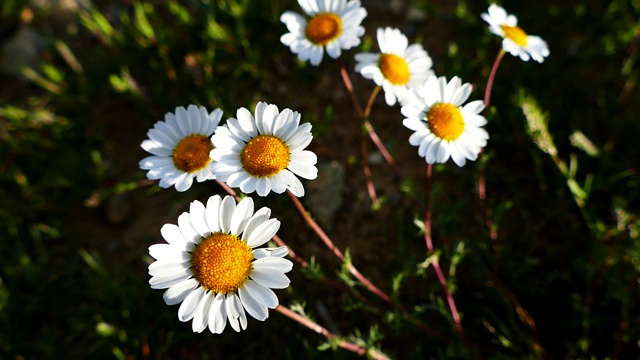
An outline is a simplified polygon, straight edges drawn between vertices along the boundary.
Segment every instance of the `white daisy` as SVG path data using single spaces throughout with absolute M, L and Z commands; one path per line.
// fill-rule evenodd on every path
M 340 56 L 342 49 L 347 50 L 360 44 L 360 38 L 366 30 L 360 24 L 367 15 L 367 11 L 362 7 L 359 0 L 298 0 L 300 7 L 311 18 L 308 20 L 296 12 L 288 11 L 282 14 L 280 19 L 287 27 L 290 32 L 281 36 L 281 42 L 290 48 L 293 53 L 298 55 L 299 60 L 304 61 L 309 60 L 312 65 L 316 66 L 321 63 L 325 49 L 330 57 L 336 59 Z
M 482 19 L 488 23 L 490 31 L 494 34 L 503 38 L 502 46 L 504 50 L 515 56 L 519 56 L 523 61 L 527 61 L 532 58 L 541 64 L 550 53 L 547 43 L 538 36 L 527 35 L 527 33 L 517 26 L 517 18 L 513 15 L 508 14 L 503 8 L 495 4 L 489 6 L 488 13 L 481 14 Z
M 446 78 L 430 76 L 424 86 L 411 96 L 409 104 L 401 108 L 401 112 L 406 118 L 403 122 L 404 126 L 415 132 L 410 136 L 409 141 L 412 146 L 419 146 L 418 152 L 419 156 L 424 157 L 427 163 L 444 163 L 451 157 L 458 166 L 464 166 L 466 159 L 475 160 L 489 138 L 488 133 L 480 127 L 486 124 L 486 119 L 480 114 L 484 108 L 484 103 L 480 100 L 470 102 L 463 106 L 462 105 L 468 98 L 472 90 L 471 85 L 467 83 L 461 85 L 461 79 L 455 76 L 447 83 Z
M 147 134 L 149 139 L 143 141 L 141 147 L 153 155 L 143 159 L 139 163 L 140 168 L 148 171 L 147 178 L 155 180 L 160 179 L 159 185 L 164 189 L 175 185 L 176 190 L 183 192 L 190 188 L 195 177 L 200 182 L 215 178 L 211 171 L 213 163 L 208 155 L 213 147 L 210 137 L 214 132 L 218 125 L 222 116 L 222 110 L 216 109 L 210 113 L 203 107 L 190 105 L 187 109 L 178 106 L 175 113 L 166 113 L 164 121 L 155 122 L 153 129 L 149 130 Z
M 288 189 L 298 197 L 305 195 L 303 185 L 295 175 L 314 180 L 317 176 L 317 157 L 313 152 L 303 149 L 311 143 L 312 136 L 310 131 L 312 127 L 309 123 L 300 124 L 300 114 L 289 109 L 280 112 L 275 105 L 259 102 L 255 109 L 255 118 L 245 107 L 237 110 L 237 119 L 233 118 L 228 119 L 226 125 L 219 127 L 211 138 L 214 145 L 210 155 L 215 164 L 212 170 L 215 176 L 232 187 L 239 187 L 242 192 L 249 193 L 256 191 L 258 195 L 265 196 L 271 191 L 281 193 Z
M 423 85 L 429 76 L 433 74 L 432 68 L 432 60 L 420 44 L 408 45 L 407 37 L 397 29 L 387 27 L 377 29 L 377 35 L 378 43 L 381 53 L 361 53 L 354 55 L 357 62 L 355 69 L 368 79 L 373 79 L 376 85 L 381 86 L 384 90 L 386 103 L 390 106 L 394 105 L 398 100 L 403 106 L 410 88 L 417 88 Z
M 168 306 L 182 302 L 178 311 L 178 318 L 184 322 L 193 319 L 192 328 L 194 332 L 201 332 L 208 326 L 212 333 L 221 333 L 228 322 L 235 331 L 247 328 L 247 317 L 245 312 L 263 322 L 268 316 L 268 308 L 274 309 L 278 304 L 278 299 L 272 289 L 288 288 L 290 281 L 285 274 L 291 270 L 293 265 L 289 260 L 282 258 L 289 253 L 287 247 L 271 248 L 258 248 L 274 236 L 281 223 L 276 219 L 269 219 L 270 209 L 265 207 L 254 213 L 254 204 L 251 198 L 245 198 L 237 204 L 231 195 L 224 198 L 216 195 L 208 199 L 206 207 L 199 201 L 191 202 L 190 211 L 179 216 L 178 225 L 165 224 L 160 232 L 167 243 L 151 245 L 148 252 L 156 261 L 149 265 L 150 283 L 152 289 L 167 289 L 162 296 Z

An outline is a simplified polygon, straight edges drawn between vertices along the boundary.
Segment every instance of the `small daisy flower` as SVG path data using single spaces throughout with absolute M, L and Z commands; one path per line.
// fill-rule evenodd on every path
M 269 219 L 271 210 L 265 207 L 254 213 L 254 204 L 251 198 L 245 198 L 238 203 L 230 195 L 223 198 L 217 195 L 208 198 L 206 206 L 198 201 L 191 202 L 190 211 L 178 216 L 178 225 L 166 224 L 160 230 L 167 243 L 151 245 L 148 252 L 156 261 L 149 265 L 150 285 L 152 289 L 167 289 L 162 295 L 167 305 L 181 304 L 178 311 L 179 320 L 185 322 L 193 319 L 192 328 L 194 332 L 201 332 L 208 327 L 212 333 L 222 333 L 228 322 L 236 332 L 247 328 L 247 314 L 263 322 L 268 316 L 268 308 L 274 309 L 278 304 L 278 298 L 271 289 L 280 289 L 288 287 L 290 281 L 285 274 L 291 270 L 293 265 L 289 260 L 282 258 L 289 253 L 287 247 L 271 248 L 257 248 L 273 238 L 281 223 L 276 219 Z
M 488 23 L 490 31 L 494 34 L 503 38 L 502 46 L 504 50 L 510 53 L 511 55 L 520 57 L 523 61 L 527 61 L 532 58 L 541 64 L 550 53 L 546 42 L 537 36 L 528 35 L 524 30 L 517 26 L 517 18 L 513 15 L 508 14 L 503 8 L 495 4 L 489 6 L 488 13 L 481 14 L 482 19 Z
M 276 105 L 260 102 L 256 105 L 255 118 L 245 107 L 237 110 L 237 119 L 233 118 L 228 119 L 226 125 L 218 128 L 212 138 L 214 149 L 209 153 L 215 164 L 212 171 L 217 178 L 233 187 L 239 187 L 242 192 L 247 193 L 257 192 L 258 196 L 265 196 L 271 191 L 282 193 L 288 189 L 298 197 L 305 195 L 303 185 L 295 175 L 311 180 L 317 178 L 317 157 L 312 151 L 304 150 L 312 141 L 311 124 L 307 123 L 300 125 L 300 114 L 289 109 L 279 112 Z
M 355 70 L 361 73 L 365 78 L 374 80 L 375 84 L 382 87 L 385 93 L 385 101 L 390 107 L 398 101 L 404 104 L 410 88 L 417 88 L 423 85 L 429 76 L 433 74 L 432 68 L 432 60 L 420 44 L 408 45 L 407 37 L 397 29 L 387 27 L 377 29 L 377 35 L 378 43 L 381 53 L 360 53 L 355 55 L 356 65 Z
M 175 113 L 166 113 L 164 121 L 155 122 L 153 129 L 149 130 L 147 134 L 149 139 L 143 141 L 141 147 L 153 155 L 143 159 L 139 163 L 140 168 L 148 171 L 147 178 L 155 180 L 160 179 L 159 185 L 164 189 L 175 185 L 176 190 L 182 192 L 190 188 L 195 177 L 200 182 L 215 178 L 211 171 L 212 163 L 209 154 L 213 147 L 210 137 L 214 132 L 218 125 L 222 116 L 222 110 L 216 109 L 210 113 L 203 107 L 190 105 L 187 109 L 178 106 Z
M 281 41 L 285 46 L 289 46 L 292 52 L 298 55 L 298 59 L 302 61 L 309 60 L 312 65 L 316 66 L 320 64 L 325 50 L 331 58 L 336 59 L 341 55 L 341 49 L 347 50 L 360 44 L 360 38 L 366 30 L 360 24 L 367 15 L 367 11 L 362 7 L 359 0 L 336 0 L 332 1 L 318 0 L 298 0 L 299 5 L 310 19 L 309 20 L 297 13 L 288 10 L 282 14 L 280 19 L 287 27 L 289 32 L 281 37 Z
M 460 78 L 454 77 L 447 83 L 446 78 L 431 76 L 420 90 L 410 97 L 410 103 L 400 109 L 406 118 L 403 122 L 404 126 L 415 132 L 410 136 L 409 141 L 411 145 L 419 147 L 418 152 L 419 156 L 424 157 L 427 163 L 444 163 L 451 157 L 456 164 L 461 167 L 465 165 L 466 159 L 475 160 L 489 138 L 488 133 L 480 127 L 486 124 L 486 120 L 483 116 L 479 115 L 484 108 L 482 100 L 473 101 L 461 106 L 468 98 L 472 90 L 470 84 L 466 83 L 462 85 Z

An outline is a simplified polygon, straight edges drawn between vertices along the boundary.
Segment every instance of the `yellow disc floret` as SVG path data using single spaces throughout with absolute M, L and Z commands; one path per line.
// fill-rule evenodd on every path
M 186 137 L 181 140 L 178 143 L 173 152 L 172 158 L 175 166 L 178 169 L 188 173 L 193 173 L 207 166 L 211 160 L 209 154 L 213 147 L 211 140 L 206 136 L 198 134 L 194 134 Z
M 283 170 L 288 166 L 290 158 L 289 150 L 286 144 L 278 137 L 271 135 L 259 135 L 248 142 L 242 150 L 240 155 L 243 168 L 251 175 L 255 177 L 270 177 L 278 173 Z
M 410 78 L 410 74 L 409 67 L 406 61 L 401 57 L 394 54 L 381 54 L 378 63 L 378 65 L 384 77 L 388 80 L 395 85 L 403 85 L 407 83 Z
M 251 273 L 252 268 L 251 263 L 253 259 L 252 251 L 246 242 L 233 235 L 217 232 L 204 239 L 196 246 L 191 255 L 191 267 L 194 277 L 203 288 L 216 293 L 225 293 L 235 291 L 245 283 Z
M 448 103 L 437 103 L 427 112 L 427 124 L 432 133 L 441 139 L 451 141 L 458 139 L 465 129 L 465 122 L 459 108 L 452 104 Z
M 342 31 L 342 22 L 340 17 L 333 13 L 320 13 L 310 19 L 306 27 L 306 31 L 305 31 L 307 39 L 317 45 L 324 45 L 339 37 Z
M 512 26 L 502 25 L 501 27 L 504 32 L 506 37 L 510 39 L 520 46 L 524 48 L 527 44 L 527 33 L 517 26 Z

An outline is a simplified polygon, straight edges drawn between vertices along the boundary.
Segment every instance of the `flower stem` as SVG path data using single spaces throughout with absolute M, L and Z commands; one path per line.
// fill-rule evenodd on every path
M 357 269 L 349 262 L 348 264 L 345 257 L 341 251 L 335 246 L 333 242 L 313 219 L 297 197 L 287 190 L 288 195 L 293 201 L 296 208 L 306 222 L 340 261 L 347 266 L 350 273 L 371 292 L 379 297 L 386 302 L 394 306 L 408 319 L 418 326 L 422 331 L 431 336 L 438 337 L 440 336 L 426 325 L 415 319 L 408 312 L 401 304 L 395 302 L 385 293 L 377 287 Z
M 356 111 L 358 115 L 358 117 L 362 118 L 364 114 L 362 107 L 359 102 L 357 98 L 345 66 L 341 61 L 338 61 L 340 69 L 341 76 L 346 88 L 350 95 Z
M 450 309 L 456 330 L 461 338 L 467 346 L 471 353 L 471 348 L 468 343 L 466 338 L 459 314 L 453 297 L 449 290 L 446 279 L 443 274 L 442 270 L 440 266 L 438 257 L 436 256 L 433 260 L 432 264 L 446 297 L 449 308 Z M 434 255 L 435 250 L 434 249 L 431 232 L 431 196 L 432 164 L 427 164 L 426 172 L 425 193 L 426 200 L 425 211 L 425 236 L 424 234 L 427 249 L 430 256 Z
M 368 158 L 368 149 L 367 142 L 365 138 L 364 131 L 361 134 L 361 154 L 364 174 L 367 185 L 367 189 L 373 205 L 377 205 L 378 199 L 376 193 L 375 188 L 371 179 L 371 172 L 369 167 Z M 381 87 L 377 86 L 372 92 L 362 117 L 363 125 L 367 121 L 370 114 L 373 103 Z
M 342 252 L 338 249 L 330 238 L 309 214 L 297 197 L 287 190 L 287 193 L 294 203 L 295 207 L 307 223 L 320 238 L 327 247 L 332 251 L 334 255 L 344 263 L 346 263 L 346 259 Z M 376 286 L 367 278 L 363 275 L 351 264 L 347 263 L 348 271 L 369 290 L 385 301 L 393 305 L 395 305 L 391 298 Z
M 389 358 L 384 354 L 376 350 L 363 348 L 351 342 L 341 339 L 336 335 L 330 332 L 325 328 L 314 322 L 307 317 L 299 314 L 282 305 L 278 305 L 275 310 L 299 323 L 315 332 L 324 336 L 328 339 L 336 341 L 338 346 L 362 356 L 366 356 L 373 359 L 380 360 L 388 360 Z
M 489 231 L 490 237 L 494 243 L 494 248 L 496 245 L 497 237 L 497 233 L 489 216 L 486 201 L 486 182 L 484 170 L 484 166 L 481 166 L 479 170 L 478 187 L 478 195 L 480 202 L 486 225 Z M 496 58 L 492 67 L 487 83 L 484 96 L 484 100 L 485 112 L 489 107 L 492 88 L 498 68 L 505 53 L 504 49 L 501 49 Z M 480 154 L 482 156 L 482 149 Z
M 346 87 L 351 97 L 358 116 L 363 119 L 363 124 L 369 136 L 385 159 L 387 163 L 393 170 L 398 180 L 402 181 L 404 177 L 403 177 L 402 173 L 389 152 L 376 133 L 372 125 L 368 119 L 370 114 L 369 113 L 365 114 L 355 94 L 355 92 L 347 71 L 343 63 L 339 62 L 341 76 Z M 374 101 L 370 98 L 371 103 Z M 368 105 L 369 111 L 370 112 L 370 108 Z
M 484 103 L 485 109 L 488 109 L 490 103 L 490 99 L 492 88 L 496 73 L 501 61 L 505 54 L 505 50 L 501 49 L 495 60 L 493 65 L 488 79 L 484 97 Z

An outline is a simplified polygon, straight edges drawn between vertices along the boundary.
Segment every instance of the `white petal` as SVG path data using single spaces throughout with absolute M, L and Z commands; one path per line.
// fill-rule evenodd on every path
M 253 249 L 253 258 L 257 260 L 258 259 L 260 259 L 271 256 L 276 257 L 282 257 L 287 256 L 288 253 L 289 255 L 289 249 L 285 246 L 279 246 L 281 247 L 273 248 L 267 248 Z
M 455 76 L 445 85 L 443 99 L 446 102 L 452 103 L 451 99 L 452 99 L 456 91 L 460 88 L 461 84 L 461 80 L 459 77 Z
M 465 157 L 463 155 L 458 149 L 458 145 L 456 142 L 452 142 L 449 146 L 450 153 L 451 157 L 455 164 L 459 166 L 459 167 L 463 167 L 465 165 L 466 161 Z
M 282 289 L 288 287 L 290 283 L 288 277 L 281 272 L 265 269 L 254 269 L 249 277 L 259 284 L 263 286 L 271 288 Z
M 287 170 L 286 170 L 281 173 L 283 177 L 287 177 L 287 187 L 291 192 L 291 193 L 297 197 L 301 197 L 304 196 L 305 192 L 303 185 L 301 182 L 294 174 Z
M 219 218 L 219 213 L 220 205 L 222 200 L 219 195 L 214 195 L 208 199 L 205 211 L 205 220 L 210 231 L 214 233 L 220 231 Z
M 436 163 L 437 159 L 437 154 L 439 150 L 440 146 L 442 142 L 439 138 L 436 138 L 432 141 L 431 141 L 425 151 L 425 158 L 427 162 L 427 163 L 432 164 Z
M 165 289 L 184 281 L 192 275 L 190 271 L 183 273 L 174 273 L 166 275 L 152 277 L 149 281 L 149 284 L 152 289 Z
M 283 257 L 287 255 L 288 255 L 289 251 L 287 247 L 285 246 L 281 246 L 283 247 L 273 248 L 264 248 L 254 249 L 252 252 L 255 259 L 260 259 L 262 258 L 271 256 L 276 257 Z
M 319 46 L 313 46 L 311 49 L 309 62 L 310 61 L 311 65 L 316 66 L 317 66 L 321 63 L 323 56 L 323 48 Z
M 271 190 L 271 189 L 268 185 L 267 179 L 265 178 L 260 178 L 256 179 L 256 191 L 259 196 L 266 196 Z
M 191 222 L 191 215 L 187 212 L 183 212 L 178 218 L 178 225 L 183 236 L 186 240 L 195 243 L 199 243 L 200 236 L 193 226 Z
M 257 227 L 268 219 L 270 215 L 271 211 L 268 207 L 263 207 L 256 212 L 247 223 L 241 238 L 246 241 L 247 238 L 254 232 Z
M 255 299 L 262 304 L 269 308 L 274 309 L 280 303 L 275 293 L 269 288 L 263 286 L 259 284 L 252 280 L 248 280 L 244 285 L 244 287 L 251 295 Z
M 159 156 L 167 157 L 172 155 L 173 151 L 173 150 L 162 145 L 154 141 L 150 140 L 146 139 L 148 140 L 144 140 L 141 144 L 141 147 L 146 151 L 154 155 Z
M 246 239 L 248 246 L 254 248 L 262 245 L 271 239 L 277 232 L 280 226 L 280 221 L 274 218 L 275 219 L 270 219 L 262 223 L 255 228 L 255 230 L 251 231 L 249 235 Z
M 191 223 L 198 234 L 202 237 L 206 237 L 211 232 L 205 221 L 205 214 L 206 210 L 204 205 L 200 201 L 194 200 L 190 205 L 190 217 Z
M 231 219 L 235 210 L 236 206 L 235 199 L 231 196 L 227 195 L 222 201 L 220 207 L 219 220 L 221 231 L 224 233 L 229 233 L 231 228 Z
M 467 103 L 462 109 L 463 116 L 465 114 L 477 114 L 481 113 L 484 109 L 484 102 L 481 100 L 478 100 Z
M 189 251 L 193 249 L 193 243 L 185 238 L 177 225 L 171 224 L 165 224 L 161 229 L 161 233 L 164 239 L 170 244 L 181 250 L 185 251 Z
M 176 190 L 179 192 L 183 192 L 189 189 L 191 186 L 193 182 L 193 177 L 191 174 L 187 173 L 183 173 L 183 174 L 179 176 L 176 180 L 175 185 Z
M 236 137 L 241 140 L 245 142 L 248 142 L 251 138 L 251 136 L 245 132 L 238 120 L 231 118 L 229 119 L 228 119 L 226 123 L 230 132 Z M 244 110 L 248 112 L 248 110 L 242 108 L 238 110 L 238 114 L 241 115 L 240 114 L 244 115 L 244 113 L 241 113 L 241 110 Z
M 247 176 L 241 183 L 239 187 L 240 187 L 241 191 L 247 194 L 255 192 L 257 187 L 258 179 L 251 176 Z
M 211 305 L 208 322 L 210 331 L 215 334 L 222 333 L 227 323 L 226 300 L 224 294 L 219 293 L 215 297 Z
M 293 264 L 292 262 L 286 259 L 281 258 L 277 257 L 268 257 L 260 259 L 253 261 L 253 269 L 269 269 L 277 271 L 284 273 L 291 271 Z
M 250 315 L 258 320 L 263 321 L 268 317 L 268 311 L 266 307 L 253 298 L 249 292 L 244 288 L 239 288 L 238 292 L 243 306 Z
M 450 155 L 449 146 L 449 142 L 447 141 L 442 141 L 439 148 L 436 156 L 437 158 L 437 162 L 440 163 L 444 163 L 449 159 Z
M 198 284 L 197 279 L 192 278 L 176 284 L 170 287 L 164 292 L 163 297 L 164 300 L 167 305 L 174 305 L 179 303 L 183 301 L 187 296 Z
M 205 292 L 204 298 L 200 302 L 194 314 L 192 325 L 192 329 L 194 332 L 201 333 L 207 326 L 208 318 L 208 314 L 215 296 L 214 294 Z
M 225 305 L 229 323 L 236 332 L 240 332 L 240 328 L 238 320 L 240 317 L 240 312 L 238 311 L 238 307 L 235 303 L 240 301 L 234 293 L 227 293 L 225 297 Z
M 256 113 L 256 124 L 260 134 L 272 134 L 274 122 L 279 113 L 277 106 L 273 104 L 268 104 L 262 113 L 258 117 L 258 113 Z
M 230 228 L 231 234 L 237 235 L 241 234 L 244 230 L 253 213 L 254 209 L 254 204 L 252 198 L 248 197 L 244 197 L 237 205 L 231 219 Z
M 238 124 L 243 131 L 251 138 L 257 136 L 257 130 L 254 118 L 252 114 L 245 108 L 239 108 L 236 113 Z
M 317 168 L 313 165 L 311 165 L 307 162 L 292 161 L 289 165 L 288 169 L 297 175 L 303 178 L 311 180 L 316 179 L 318 172 Z
M 154 244 L 149 247 L 149 252 L 152 257 L 157 260 L 162 261 L 172 261 L 178 263 L 190 260 L 190 254 L 187 252 L 180 249 L 169 244 Z
M 190 293 L 185 299 L 180 306 L 178 313 L 178 317 L 180 321 L 186 322 L 193 318 L 195 311 L 200 303 L 203 299 L 205 292 L 204 288 L 200 287 Z

